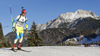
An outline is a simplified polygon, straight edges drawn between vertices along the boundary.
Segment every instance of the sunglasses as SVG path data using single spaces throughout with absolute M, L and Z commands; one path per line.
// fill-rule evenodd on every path
M 25 14 L 27 13 L 22 13 Z

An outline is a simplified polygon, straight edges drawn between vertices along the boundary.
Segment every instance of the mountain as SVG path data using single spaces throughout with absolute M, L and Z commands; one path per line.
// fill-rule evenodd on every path
M 45 24 L 39 24 L 37 25 L 37 29 L 41 31 L 45 29 L 52 28 L 59 28 L 59 25 L 64 23 L 68 24 L 66 25 L 68 29 L 69 28 L 75 26 L 77 24 L 79 17 L 81 21 L 82 20 L 85 18 L 90 17 L 94 19 L 99 20 L 100 18 L 100 16 L 95 15 L 92 11 L 78 10 L 74 13 L 73 12 L 69 12 L 64 14 L 62 14 L 55 19 L 53 19 L 50 21 L 49 21 Z
M 59 39 L 61 39 L 63 43 L 64 42 L 67 40 L 67 39 L 79 37 L 80 35 L 81 34 L 82 34 L 86 37 L 87 41 L 91 39 L 92 40 L 93 39 L 97 39 L 100 37 L 97 38 L 97 35 L 99 34 L 100 35 L 100 34 L 99 32 L 98 34 L 96 33 L 99 28 L 100 30 L 100 16 L 96 16 L 93 12 L 90 11 L 78 10 L 74 13 L 70 12 L 71 13 L 62 14 L 56 19 L 55 19 L 44 25 L 43 23 L 40 28 L 41 29 L 43 30 L 40 32 L 40 33 L 44 40 L 45 40 L 44 43 L 46 45 L 59 45 L 60 41 Z M 98 42 L 100 40 L 99 38 Z M 45 26 L 42 26 L 43 25 Z
M 79 19 L 78 23 L 79 24 L 77 24 L 73 27 L 67 28 L 66 24 L 67 25 L 66 23 L 60 25 L 59 28 L 51 28 L 40 31 L 42 32 L 40 33 L 43 38 L 44 39 L 45 39 L 44 43 L 47 45 L 57 45 L 61 42 L 59 42 L 60 40 L 58 39 L 61 39 L 64 43 L 67 39 L 74 38 L 81 36 L 79 35 L 82 34 L 88 39 L 92 39 L 97 37 L 97 35 L 100 35 L 100 32 L 98 32 L 99 30 L 97 29 L 100 29 L 100 20 L 95 19 L 90 17 L 86 17 L 88 18 L 83 18 L 82 22 L 79 17 L 78 21 Z M 99 38 L 98 42 L 100 40 Z

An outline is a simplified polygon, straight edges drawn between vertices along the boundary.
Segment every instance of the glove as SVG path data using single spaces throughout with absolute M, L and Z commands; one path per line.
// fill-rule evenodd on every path
M 26 32 L 28 32 L 28 28 L 26 28 Z
M 13 32 L 15 32 L 15 27 L 12 28 Z

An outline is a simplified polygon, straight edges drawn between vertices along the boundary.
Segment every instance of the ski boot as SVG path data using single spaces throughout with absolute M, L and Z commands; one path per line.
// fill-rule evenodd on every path
M 21 50 L 21 42 L 20 44 L 19 42 L 18 47 L 18 48 L 16 49 Z
M 14 46 L 15 48 L 15 44 L 13 44 L 13 46 L 11 50 L 14 51 L 15 51 Z

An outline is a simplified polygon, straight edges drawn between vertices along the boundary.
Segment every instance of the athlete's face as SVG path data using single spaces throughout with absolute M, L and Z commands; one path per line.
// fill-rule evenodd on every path
M 27 13 L 22 13 L 23 16 L 27 15 L 25 14 Z

